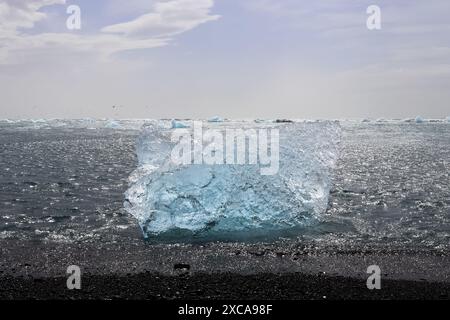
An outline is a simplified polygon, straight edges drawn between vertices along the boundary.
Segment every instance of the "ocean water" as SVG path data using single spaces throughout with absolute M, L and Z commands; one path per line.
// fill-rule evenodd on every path
M 0 239 L 14 239 L 44 244 L 48 242 L 91 243 L 142 242 L 143 238 L 137 222 L 123 207 L 125 193 L 128 188 L 128 176 L 138 167 L 135 146 L 140 128 L 145 121 L 97 121 L 93 120 L 13 121 L 2 120 L 0 126 Z M 344 248 L 363 246 L 381 246 L 449 249 L 450 238 L 450 124 L 442 122 L 417 123 L 396 121 L 384 122 L 357 122 L 343 121 L 339 157 L 333 176 L 328 208 L 317 225 L 295 231 L 286 241 L 302 241 L 325 245 L 338 245 Z

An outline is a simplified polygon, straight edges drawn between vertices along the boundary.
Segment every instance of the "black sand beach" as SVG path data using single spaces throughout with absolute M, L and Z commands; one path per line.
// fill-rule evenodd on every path
M 0 277 L 1 288 L 0 299 L 48 299 L 52 300 L 65 299 L 129 299 L 138 300 L 143 299 L 150 300 L 171 299 L 194 300 L 212 299 L 251 300 L 347 300 L 368 300 L 391 299 L 395 300 L 416 299 L 432 300 L 441 299 L 446 300 L 450 298 L 450 283 L 432 283 L 424 281 L 411 281 L 389 280 L 383 281 L 381 290 L 368 290 L 364 281 L 350 278 L 317 275 L 291 274 L 263 274 L 248 276 L 227 273 L 223 274 L 207 274 L 171 276 L 164 276 L 148 273 L 130 275 L 84 275 L 83 280 L 83 290 L 68 290 L 66 286 L 66 278 L 46 278 Z
M 312 299 L 316 300 L 369 299 L 450 299 L 450 271 L 442 266 L 448 265 L 450 258 L 446 253 L 437 251 L 410 251 L 402 250 L 385 252 L 381 251 L 317 251 L 300 246 L 296 248 L 270 244 L 264 245 L 225 244 L 221 243 L 196 246 L 189 245 L 177 246 L 150 246 L 145 243 L 130 245 L 124 244 L 113 247 L 97 245 L 72 245 L 50 244 L 44 250 L 36 251 L 22 243 L 4 242 L 0 278 L 0 299 L 134 299 L 200 299 L 275 300 Z M 66 267 L 74 263 L 82 268 L 81 290 L 68 290 L 66 284 Z M 368 264 L 378 263 L 382 269 L 381 290 L 369 290 L 366 285 Z

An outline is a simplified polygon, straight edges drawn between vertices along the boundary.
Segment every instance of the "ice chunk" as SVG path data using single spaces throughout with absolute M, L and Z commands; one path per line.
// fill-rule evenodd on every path
M 105 123 L 105 128 L 116 129 L 121 128 L 121 126 L 119 122 L 115 120 L 110 120 Z
M 213 117 L 209 119 L 208 118 L 208 122 L 222 122 L 224 121 L 221 117 L 217 116 L 215 116 Z
M 255 123 L 259 123 L 270 122 L 268 120 L 264 119 L 255 119 L 254 121 Z
M 450 123 L 450 117 L 449 115 L 446 119 L 447 122 Z
M 327 206 L 330 187 L 330 174 L 336 161 L 341 128 L 337 122 L 303 123 L 268 123 L 258 124 L 250 122 L 226 122 L 214 125 L 203 123 L 203 137 L 196 137 L 195 125 L 191 125 L 189 129 L 173 129 L 164 122 L 151 123 L 144 128 L 137 142 L 138 167 L 131 175 L 124 205 L 127 211 L 137 219 L 145 237 L 152 237 L 164 234 L 212 235 L 244 232 L 249 235 L 254 231 L 262 232 L 285 230 L 300 226 L 307 226 L 319 221 Z M 258 133 L 258 150 L 259 160 L 256 164 L 248 161 L 243 164 L 207 164 L 203 162 L 196 164 L 177 164 L 172 161 L 172 153 L 178 142 L 172 135 L 177 130 L 183 132 L 192 139 L 192 145 L 205 144 L 206 132 L 223 132 L 224 150 L 223 156 L 226 160 L 227 142 L 226 133 L 239 129 Z M 272 175 L 263 175 L 261 169 L 268 163 L 261 161 L 263 155 L 276 154 L 277 144 L 272 132 L 278 132 L 279 154 L 278 170 Z M 264 150 L 260 143 L 263 132 L 268 132 L 268 148 Z M 236 148 L 231 156 L 236 157 L 238 148 Z M 244 145 L 250 148 L 250 138 Z
M 173 129 L 178 128 L 187 128 L 190 126 L 180 121 L 178 121 L 174 119 L 173 119 L 171 123 Z
M 426 120 L 421 117 L 422 116 L 417 116 L 415 119 L 415 123 L 424 123 L 425 121 Z

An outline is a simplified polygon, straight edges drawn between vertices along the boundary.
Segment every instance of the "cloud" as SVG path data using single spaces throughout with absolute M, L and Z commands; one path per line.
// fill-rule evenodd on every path
M 38 11 L 40 9 L 45 6 L 56 4 L 64 4 L 66 0 L 33 0 L 29 1 L 23 0 L 3 0 L 0 4 L 0 38 L 9 36 L 10 37 L 16 35 L 20 28 L 32 28 L 35 24 L 37 22 L 46 18 L 46 14 Z
M 210 14 L 210 10 L 214 4 L 213 0 L 173 0 L 165 2 L 156 2 L 151 12 L 143 15 L 131 21 L 104 27 L 101 31 L 90 35 L 66 32 L 56 33 L 27 33 L 27 30 L 33 29 L 36 23 L 47 18 L 46 14 L 39 10 L 47 6 L 65 4 L 66 0 L 4 0 L 0 4 L 0 64 L 16 64 L 24 62 L 29 62 L 36 56 L 60 52 L 66 54 L 76 52 L 87 53 L 105 59 L 109 57 L 114 53 L 127 50 L 146 49 L 164 46 L 171 42 L 174 36 L 188 31 L 206 22 L 216 20 L 219 16 Z
M 159 2 L 154 5 L 154 11 L 150 13 L 141 16 L 132 21 L 108 26 L 102 29 L 103 32 L 130 35 L 171 36 L 182 33 L 190 30 L 206 22 L 217 20 L 221 16 L 217 15 L 210 15 L 210 10 L 214 4 L 212 0 L 174 0 L 166 2 Z
M 108 60 L 113 53 L 127 50 L 155 48 L 167 45 L 170 39 L 134 39 L 113 35 L 105 35 L 85 36 L 73 34 L 59 33 L 42 33 L 44 34 L 20 36 L 10 39 L 8 46 L 4 48 L 0 48 L 0 64 L 19 64 L 23 62 L 32 62 L 34 58 L 39 59 L 44 56 L 51 58 L 52 54 L 56 54 L 60 53 L 62 57 L 66 57 L 73 53 L 86 53 L 96 57 L 101 60 Z

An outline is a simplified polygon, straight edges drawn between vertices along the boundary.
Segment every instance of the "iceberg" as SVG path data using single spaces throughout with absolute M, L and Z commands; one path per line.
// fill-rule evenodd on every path
M 209 119 L 208 118 L 208 122 L 224 122 L 224 121 L 221 117 L 217 116 L 215 116 L 213 117 Z
M 450 116 L 448 116 L 447 118 L 446 116 L 446 120 L 449 124 L 450 122 Z
M 421 117 L 422 116 L 417 116 L 415 119 L 415 123 L 424 123 L 425 121 L 426 120 Z
M 173 129 L 180 128 L 187 128 L 190 126 L 188 125 L 183 123 L 183 122 L 175 120 L 174 118 L 171 123 Z
M 188 129 L 175 129 L 166 121 L 155 121 L 145 126 L 137 140 L 136 149 L 138 160 L 138 168 L 129 176 L 129 187 L 125 194 L 124 208 L 138 221 L 145 238 L 154 238 L 170 234 L 177 235 L 210 236 L 243 232 L 249 236 L 254 232 L 264 232 L 290 230 L 297 227 L 304 227 L 317 223 L 327 208 L 329 192 L 331 187 L 331 175 L 337 159 L 341 128 L 338 122 L 302 123 L 281 123 L 227 122 L 216 124 L 202 123 L 203 137 L 196 137 L 196 125 L 190 125 Z M 216 163 L 195 162 L 195 153 L 193 163 L 180 163 L 173 160 L 173 153 L 179 143 L 174 137 L 174 132 L 183 133 L 185 137 L 192 138 L 187 145 L 194 147 L 205 144 L 213 129 L 217 138 L 219 132 L 226 132 L 221 137 L 227 137 L 228 132 L 258 132 L 258 146 L 256 152 L 246 154 L 246 163 L 239 163 L 231 161 L 239 158 L 239 148 L 235 148 L 230 158 L 225 153 L 238 145 L 237 140 L 225 140 L 222 158 Z M 262 170 L 267 164 L 262 155 L 275 155 L 278 150 L 277 169 L 273 174 L 264 175 Z M 264 132 L 270 132 L 270 146 L 267 138 L 267 149 L 263 149 Z M 243 146 L 250 148 L 252 134 L 248 134 Z M 211 149 L 207 147 L 200 151 L 204 159 Z M 257 162 L 250 162 L 251 156 L 256 154 Z M 211 152 L 217 155 L 219 148 Z

